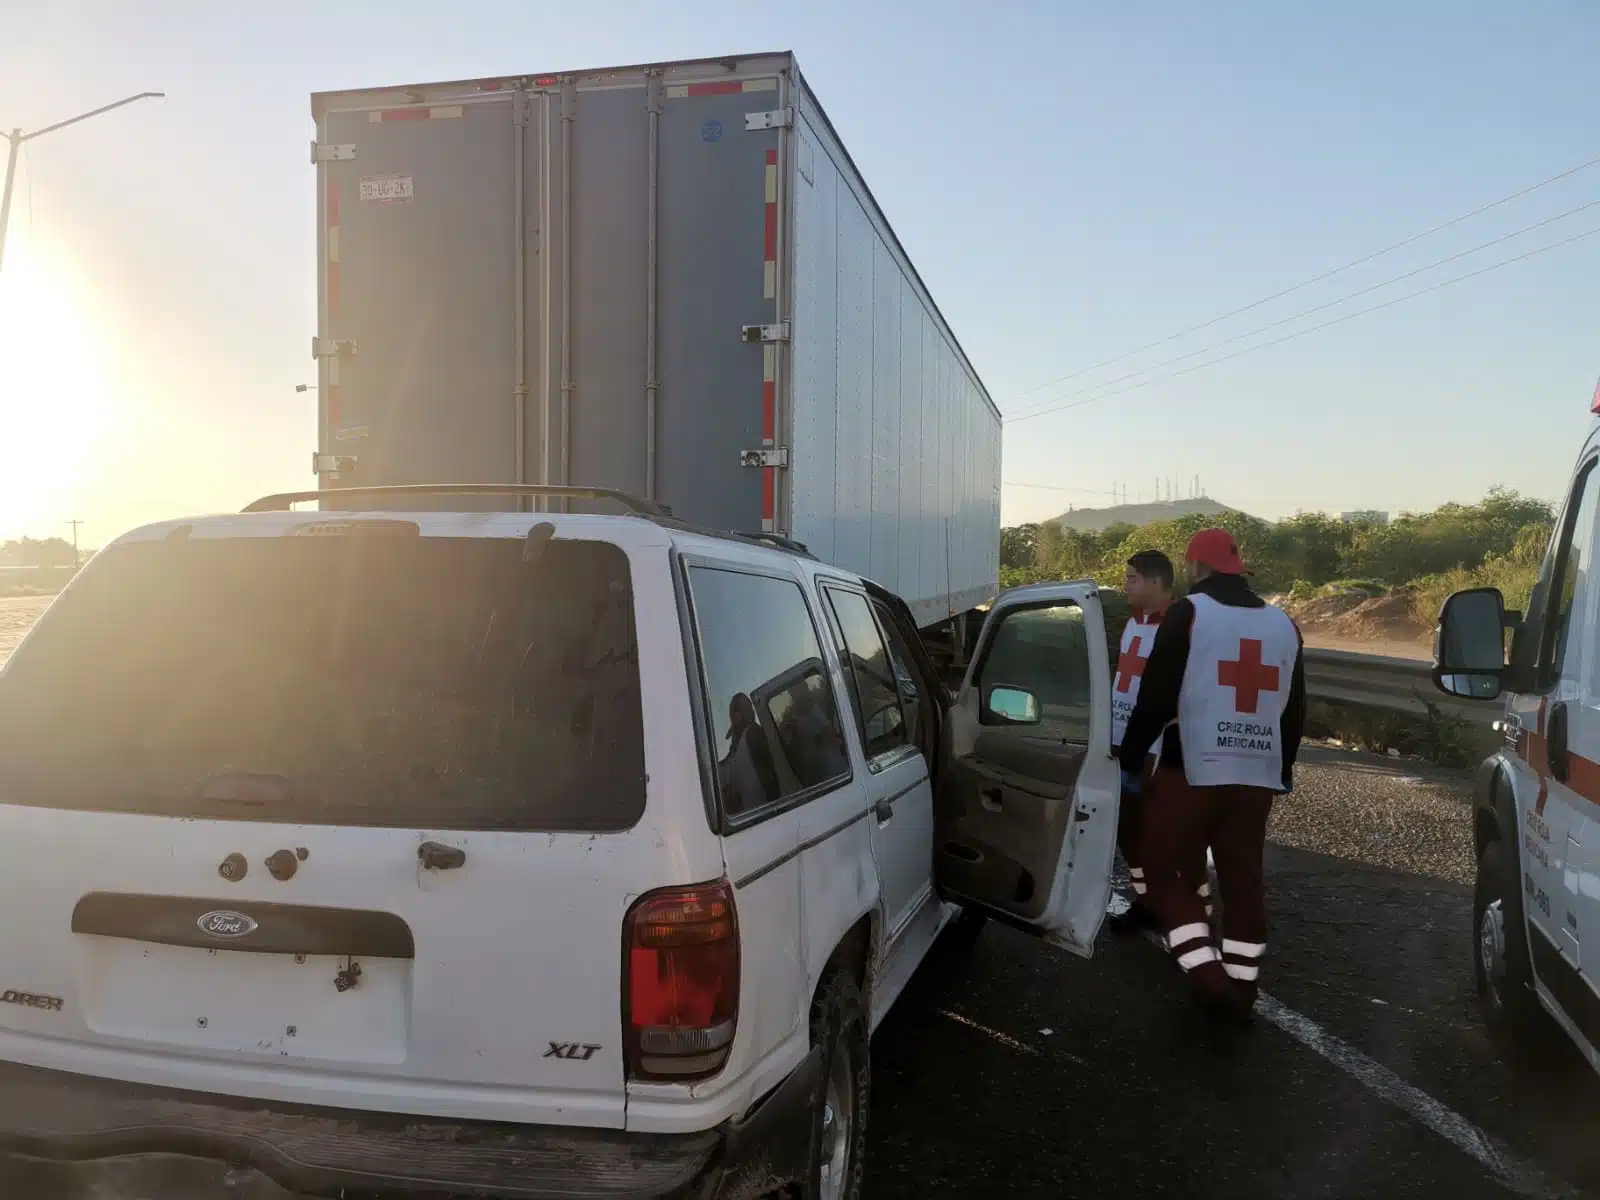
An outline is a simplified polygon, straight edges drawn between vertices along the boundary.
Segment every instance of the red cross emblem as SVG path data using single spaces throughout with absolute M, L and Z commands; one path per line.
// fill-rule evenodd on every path
M 1259 639 L 1241 639 L 1237 660 L 1218 662 L 1218 681 L 1221 686 L 1234 688 L 1236 694 L 1235 711 L 1244 714 L 1255 714 L 1258 710 L 1259 697 L 1262 692 L 1277 692 L 1280 687 L 1280 671 L 1277 666 L 1264 664 L 1262 658 L 1263 644 Z
M 1147 661 L 1138 654 L 1142 638 L 1136 635 L 1131 642 L 1128 650 L 1119 656 L 1117 663 L 1116 692 L 1126 693 L 1131 690 L 1133 680 L 1142 677 Z

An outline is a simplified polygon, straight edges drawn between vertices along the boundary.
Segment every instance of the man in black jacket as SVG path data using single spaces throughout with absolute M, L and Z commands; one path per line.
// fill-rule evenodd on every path
M 1170 606 L 1157 633 L 1119 753 L 1124 772 L 1137 771 L 1159 738 L 1159 763 L 1144 812 L 1144 855 L 1149 904 L 1165 930 L 1168 946 L 1206 1006 L 1227 1015 L 1247 1016 L 1255 1001 L 1266 944 L 1263 861 L 1266 826 L 1275 794 L 1289 791 L 1305 719 L 1305 693 L 1301 637 L 1292 620 L 1251 591 L 1234 538 L 1222 529 L 1196 533 L 1185 554 L 1190 594 Z M 1220 953 L 1198 894 L 1208 845 L 1215 859 L 1223 911 Z

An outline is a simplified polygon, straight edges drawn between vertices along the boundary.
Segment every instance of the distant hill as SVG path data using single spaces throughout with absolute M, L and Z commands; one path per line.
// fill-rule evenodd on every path
M 1117 524 L 1126 524 L 1138 527 L 1157 521 L 1166 521 L 1193 514 L 1212 516 L 1237 510 L 1209 498 L 1198 498 L 1172 501 L 1141 504 L 1126 504 L 1103 508 L 1073 510 L 1054 518 L 1063 528 L 1079 532 L 1098 532 Z

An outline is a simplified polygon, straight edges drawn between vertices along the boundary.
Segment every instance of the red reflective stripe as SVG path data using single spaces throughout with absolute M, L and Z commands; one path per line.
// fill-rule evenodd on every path
M 431 118 L 431 109 L 427 107 L 387 110 L 380 111 L 380 120 L 384 122 L 395 121 L 404 121 L 427 120 Z
M 340 262 L 328 262 L 327 267 L 327 304 L 330 317 L 336 314 L 339 310 L 342 296 Z
M 775 439 L 775 381 L 765 381 L 763 385 L 763 439 L 769 443 Z
M 767 520 L 775 520 L 775 468 L 768 467 L 763 469 L 763 486 L 762 519 Z
M 743 81 L 728 81 L 725 82 L 690 84 L 686 90 L 689 97 L 733 94 L 743 93 Z
M 330 178 L 328 182 L 326 205 L 326 225 L 331 228 L 340 225 L 340 195 L 337 182 Z

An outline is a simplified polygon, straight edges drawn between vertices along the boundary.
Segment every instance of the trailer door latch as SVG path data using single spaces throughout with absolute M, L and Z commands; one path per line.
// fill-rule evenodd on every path
M 345 470 L 353 469 L 357 461 L 355 456 L 314 452 L 312 456 L 312 465 L 313 473 L 319 475 L 332 475 L 336 476 Z
M 790 323 L 786 321 L 780 323 L 765 325 L 747 325 L 742 327 L 742 340 L 747 343 L 771 343 L 788 342 L 790 338 Z
M 787 468 L 789 464 L 789 447 L 769 447 L 760 449 L 746 449 L 740 451 L 740 466 L 750 468 Z
M 312 165 L 324 162 L 355 160 L 356 155 L 356 148 L 354 143 L 338 144 L 325 144 L 312 141 L 311 146 L 311 159 Z
M 762 112 L 747 113 L 745 117 L 745 131 L 759 131 L 771 129 L 785 129 L 792 128 L 794 119 L 794 111 L 791 106 L 775 110 Z
M 312 342 L 312 355 L 314 359 L 326 358 L 353 357 L 357 351 L 357 342 L 352 340 L 313 337 Z

